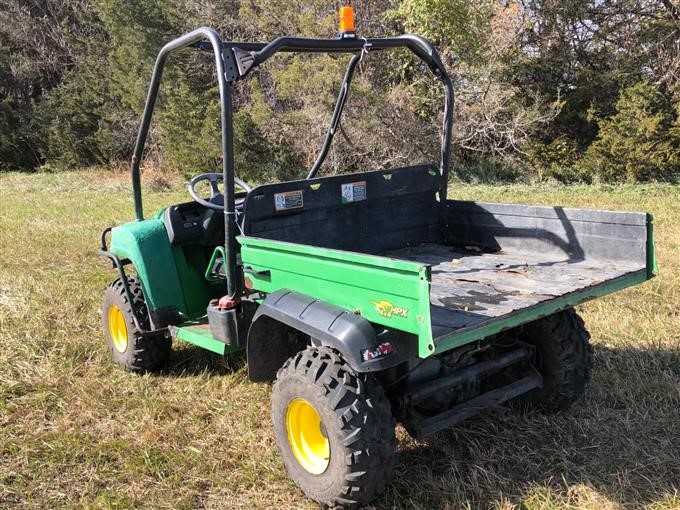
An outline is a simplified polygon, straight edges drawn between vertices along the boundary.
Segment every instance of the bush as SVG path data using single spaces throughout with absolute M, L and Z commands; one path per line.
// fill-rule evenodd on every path
M 46 146 L 44 150 L 48 161 L 58 169 L 73 168 L 100 163 L 105 159 L 102 153 L 98 133 L 107 103 L 107 96 L 104 83 L 88 72 L 75 72 L 53 89 L 48 97 L 40 103 L 36 109 L 36 118 L 46 131 Z
M 599 127 L 598 139 L 587 149 L 582 165 L 583 171 L 591 173 L 601 181 L 610 182 L 635 182 L 647 180 L 675 180 L 680 172 L 680 133 L 678 115 L 678 106 L 674 112 L 669 100 L 653 84 L 641 82 L 623 90 L 616 104 L 616 112 L 613 116 L 603 119 L 593 115 Z
M 26 106 L 21 107 L 8 98 L 2 98 L 0 102 L 0 170 L 14 170 L 31 168 L 40 163 L 37 155 L 32 149 L 30 141 L 33 136 L 26 123 L 31 117 L 31 109 Z
M 579 164 L 580 152 L 577 143 L 572 139 L 561 136 L 551 142 L 545 143 L 533 140 L 525 144 L 524 150 L 527 155 L 527 160 L 533 173 L 539 180 L 554 179 L 562 183 L 591 182 L 591 177 Z

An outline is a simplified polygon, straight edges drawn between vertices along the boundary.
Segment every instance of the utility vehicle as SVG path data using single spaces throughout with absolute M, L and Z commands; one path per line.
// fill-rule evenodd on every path
M 119 276 L 105 291 L 103 309 L 104 334 L 115 362 L 134 372 L 160 370 L 168 358 L 173 338 L 225 355 L 245 348 L 249 378 L 257 382 L 273 381 L 271 409 L 274 432 L 287 472 L 307 496 L 327 506 L 349 507 L 371 501 L 391 482 L 395 460 L 395 422 L 419 438 L 516 399 L 549 412 L 565 409 L 581 395 L 592 371 L 589 336 L 573 305 L 646 281 L 656 272 L 651 218 L 650 214 L 460 201 L 447 195 L 453 100 L 453 84 L 435 48 L 423 37 L 359 38 L 354 34 L 350 12 L 345 11 L 340 37 L 328 40 L 281 37 L 269 43 L 223 42 L 214 30 L 202 27 L 163 46 L 155 65 L 131 167 L 136 221 L 103 230 L 100 253 L 111 261 Z M 251 187 L 238 179 L 233 157 L 232 86 L 278 52 L 330 52 L 351 54 L 324 146 L 305 179 Z M 424 62 L 444 88 L 441 160 L 436 164 L 374 170 L 349 175 L 317 176 L 340 120 L 357 62 L 368 53 L 405 47 Z M 223 172 L 198 174 L 188 186 L 192 201 L 170 206 L 144 219 L 140 181 L 140 164 L 166 60 L 171 53 L 190 46 L 213 53 L 221 103 Z M 202 199 L 195 186 L 201 181 L 209 181 L 213 196 Z

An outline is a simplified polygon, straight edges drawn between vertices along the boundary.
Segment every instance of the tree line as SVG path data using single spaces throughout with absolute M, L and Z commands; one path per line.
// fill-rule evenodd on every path
M 564 182 L 603 182 L 674 181 L 680 176 L 680 6 L 673 0 L 353 0 L 359 36 L 382 37 L 407 32 L 419 33 L 436 44 L 454 81 L 456 93 L 452 172 L 462 178 L 487 180 L 554 179 Z M 199 26 L 213 26 L 228 40 L 269 41 L 280 35 L 329 38 L 337 33 L 335 0 L 288 1 L 284 0 L 0 0 L 0 170 L 65 169 L 94 165 L 113 165 L 130 159 L 155 56 L 165 42 Z M 254 182 L 305 176 L 323 141 L 348 56 L 287 54 L 276 57 L 234 88 L 235 161 L 238 175 Z M 443 101 L 440 86 L 415 58 L 404 51 L 368 51 L 358 68 L 340 130 L 322 172 L 345 172 L 437 161 Z M 148 148 L 147 163 L 189 174 L 220 168 L 219 105 L 211 59 L 202 52 L 187 50 L 172 58 L 165 75 Z

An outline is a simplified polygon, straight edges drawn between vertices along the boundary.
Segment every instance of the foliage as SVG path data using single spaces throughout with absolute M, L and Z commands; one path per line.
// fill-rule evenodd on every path
M 680 172 L 680 124 L 678 104 L 674 112 L 670 101 L 657 88 L 647 82 L 641 82 L 623 90 L 616 104 L 616 114 L 608 118 L 598 118 L 597 114 L 592 114 L 599 126 L 599 137 L 587 150 L 584 165 L 601 180 L 619 182 L 623 181 L 632 182 L 661 178 Z
M 536 93 L 528 93 L 509 81 L 510 63 L 522 57 L 517 42 L 525 26 L 524 12 L 518 2 L 509 2 L 504 6 L 485 0 L 458 2 L 424 2 L 407 0 L 396 10 L 406 28 L 433 38 L 449 62 L 456 89 L 456 113 L 453 137 L 458 156 L 468 168 L 479 167 L 480 158 L 490 158 L 489 168 L 496 166 L 495 159 L 502 158 L 505 166 L 512 165 L 524 154 L 521 148 L 540 128 L 555 118 L 561 106 L 559 99 L 548 101 Z
M 402 21 L 407 32 L 417 33 L 435 42 L 442 47 L 455 49 L 460 58 L 469 63 L 481 63 L 491 42 L 486 35 L 490 32 L 494 13 L 494 2 L 487 0 L 403 0 L 393 13 Z
M 151 70 L 157 53 L 164 43 L 174 37 L 179 20 L 172 2 L 161 0 L 144 0 L 137 2 L 129 2 L 125 0 L 95 0 L 95 4 L 111 48 L 107 53 L 108 66 L 108 76 L 122 106 L 127 108 L 139 115 L 143 109 Z
M 19 169 L 26 165 L 35 165 L 40 163 L 35 157 L 27 140 L 30 136 L 30 132 L 24 124 L 23 120 L 31 116 L 31 108 L 26 105 L 19 104 L 6 97 L 0 100 L 0 170 L 10 170 Z
M 44 154 L 49 162 L 58 168 L 70 168 L 84 166 L 104 161 L 103 146 L 98 136 L 99 129 L 107 99 L 106 90 L 96 86 L 95 80 L 88 80 L 84 74 L 75 79 L 66 79 L 53 89 L 49 96 L 35 107 L 34 115 L 38 125 L 44 126 Z
M 577 143 L 572 139 L 565 136 L 561 136 L 547 143 L 536 140 L 531 140 L 523 147 L 527 155 L 527 161 L 538 180 L 553 179 L 563 183 L 589 182 L 593 179 L 590 174 L 584 170 L 583 166 L 579 165 L 580 157 Z
M 584 2 L 532 0 L 354 0 L 359 35 L 384 36 L 416 31 L 436 43 L 455 84 L 454 170 L 467 180 L 474 169 L 491 179 L 552 178 L 564 181 L 671 179 L 678 175 L 676 147 L 677 109 L 680 102 L 680 16 L 674 3 L 663 0 L 588 0 Z M 99 163 L 115 163 L 130 159 L 152 68 L 159 48 L 170 39 L 201 25 L 215 26 L 226 38 L 267 41 L 284 34 L 326 38 L 336 33 L 335 2 L 308 0 L 294 6 L 285 1 L 228 0 L 224 2 L 177 0 L 6 0 L 0 4 L 0 170 L 31 169 L 47 163 L 53 168 L 68 168 Z M 281 55 L 234 87 L 235 119 L 235 159 L 240 176 L 256 181 L 302 177 L 314 162 L 323 141 L 348 56 L 302 55 Z M 332 173 L 437 161 L 443 102 L 440 83 L 408 51 L 367 52 L 356 74 L 341 127 L 322 171 Z M 147 147 L 147 162 L 187 174 L 221 167 L 219 113 L 211 57 L 187 50 L 170 57 Z M 645 116 L 626 91 L 643 82 L 664 97 L 662 105 L 648 95 L 655 113 Z M 654 153 L 639 166 L 636 152 L 621 148 L 644 146 Z M 641 125 L 626 124 L 626 114 L 646 119 Z
M 527 23 L 521 42 L 525 57 L 513 66 L 514 80 L 526 91 L 532 90 L 547 98 L 556 98 L 559 94 L 564 103 L 561 112 L 542 134 L 541 141 L 548 143 L 562 136 L 575 141 L 582 153 L 598 136 L 598 125 L 588 113 L 593 105 L 603 117 L 613 116 L 620 91 L 641 81 L 648 81 L 663 90 L 670 90 L 676 87 L 680 75 L 677 71 L 680 58 L 680 18 L 673 2 L 650 0 L 588 0 L 581 2 L 566 0 L 525 0 Z

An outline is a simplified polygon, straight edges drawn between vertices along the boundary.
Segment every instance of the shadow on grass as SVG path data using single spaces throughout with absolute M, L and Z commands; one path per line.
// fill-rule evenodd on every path
M 523 508 L 533 499 L 536 507 L 568 506 L 601 508 L 605 499 L 615 505 L 636 508 L 652 504 L 680 491 L 680 440 L 678 410 L 680 403 L 680 352 L 667 350 L 610 349 L 597 347 L 593 381 L 585 396 L 566 412 L 549 416 L 533 411 L 513 410 L 502 418 L 480 416 L 421 442 L 406 440 L 401 442 L 394 486 L 376 504 L 376 508 L 458 508 L 468 504 L 471 508 L 495 508 L 508 501 Z M 582 498 L 592 498 L 589 505 Z
M 167 366 L 162 375 L 167 377 L 182 378 L 193 377 L 199 375 L 220 376 L 229 375 L 239 371 L 246 366 L 246 356 L 245 351 L 240 351 L 224 356 L 211 352 L 199 347 L 191 345 L 187 345 L 180 349 L 173 350 L 171 358 Z

